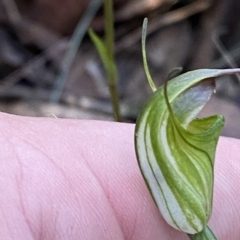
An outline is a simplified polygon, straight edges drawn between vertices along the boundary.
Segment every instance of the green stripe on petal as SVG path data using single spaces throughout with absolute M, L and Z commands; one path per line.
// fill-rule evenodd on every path
M 224 124 L 224 118 L 218 115 L 200 119 L 194 119 L 208 100 L 214 89 L 214 78 L 220 76 L 240 72 L 240 69 L 218 70 L 203 69 L 189 72 L 176 77 L 168 82 L 167 87 L 167 96 L 164 95 L 164 87 L 160 87 L 154 93 L 145 106 L 137 121 L 135 132 L 135 145 L 138 161 L 141 171 L 156 204 L 166 221 L 175 228 L 190 234 L 194 234 L 203 231 L 211 215 L 212 208 L 213 188 L 213 171 L 215 152 L 218 139 Z

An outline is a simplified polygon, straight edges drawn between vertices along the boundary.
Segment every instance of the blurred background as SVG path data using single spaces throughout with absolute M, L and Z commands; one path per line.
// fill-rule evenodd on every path
M 87 119 L 114 120 L 109 95 L 105 72 L 95 47 L 87 34 L 78 50 L 74 56 L 74 60 L 64 80 L 64 86 L 59 101 L 52 101 L 51 96 L 57 91 L 56 86 L 64 61 L 69 50 L 70 41 L 82 17 L 86 13 L 89 0 L 0 0 L 0 111 L 20 115 L 46 117 L 82 118 Z M 182 66 L 184 71 L 201 68 L 227 68 L 240 66 L 240 1 L 235 0 L 114 0 L 115 54 L 119 74 L 118 85 L 122 115 L 125 122 L 134 122 L 143 105 L 151 94 L 151 90 L 146 79 L 142 64 L 141 45 L 141 28 L 144 17 L 148 17 L 149 21 L 147 41 L 147 53 L 150 70 L 157 86 L 161 85 L 166 75 L 175 67 Z M 217 81 L 217 91 L 202 112 L 202 116 L 220 113 L 226 117 L 226 125 L 222 135 L 240 138 L 240 76 L 223 77 Z M 100 7 L 90 26 L 102 37 L 104 33 L 104 16 L 102 7 Z

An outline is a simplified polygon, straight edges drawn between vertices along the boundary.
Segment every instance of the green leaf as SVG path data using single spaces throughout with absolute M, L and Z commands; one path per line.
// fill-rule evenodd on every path
M 219 115 L 212 116 L 201 119 L 195 119 L 198 114 L 210 97 L 214 89 L 214 78 L 220 76 L 240 72 L 240 69 L 221 70 L 207 69 L 202 69 L 189 72 L 176 77 L 169 81 L 166 87 L 161 87 L 154 93 L 145 106 L 136 123 L 135 136 L 135 145 L 138 162 L 142 173 L 157 206 L 165 219 L 172 227 L 190 234 L 195 234 L 203 231 L 211 215 L 212 208 L 213 188 L 213 171 L 215 152 L 218 139 L 224 124 L 224 118 Z
M 96 33 L 91 29 L 90 28 L 88 32 L 91 39 L 95 45 L 98 51 L 100 57 L 107 72 L 110 73 L 111 76 L 115 76 L 114 77 L 113 79 L 117 79 L 117 75 L 118 75 L 116 66 L 115 66 L 114 62 L 112 62 L 108 55 L 108 52 L 107 47 L 104 42 L 104 41 L 100 39 Z

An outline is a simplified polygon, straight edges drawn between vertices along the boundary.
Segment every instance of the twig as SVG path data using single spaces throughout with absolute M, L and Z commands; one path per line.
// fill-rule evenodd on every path
M 64 87 L 73 61 L 84 36 L 91 22 L 102 3 L 102 1 L 100 0 L 91 0 L 86 11 L 81 19 L 78 24 L 70 42 L 68 50 L 66 55 L 62 63 L 61 71 L 55 83 L 54 88 L 50 97 L 50 101 L 54 102 L 58 102 L 60 100 L 62 93 Z
M 228 50 L 228 54 L 232 57 L 234 61 L 237 61 L 239 59 L 240 53 L 240 47 L 237 45 L 233 47 L 234 48 Z M 224 68 L 228 65 L 223 57 L 219 58 L 221 59 L 217 59 L 211 63 L 211 68 Z
M 15 2 L 15 0 L 2 0 L 7 12 L 9 18 L 12 23 L 16 23 L 20 21 L 21 20 L 21 16 L 19 12 L 18 8 Z
M 52 53 L 65 50 L 66 48 L 66 44 L 67 44 L 65 39 L 60 39 L 54 44 L 47 48 L 40 54 L 32 58 L 27 62 L 23 66 L 11 73 L 3 79 L 1 80 L 0 89 L 0 95 L 4 94 L 4 92 L 9 91 L 10 88 L 19 81 L 20 78 L 30 71 L 28 70 L 31 69 L 37 65 L 41 64 L 42 65 L 44 64 L 46 56 L 48 56 L 48 54 L 53 55 L 50 53 Z
M 233 58 L 225 48 L 221 41 L 220 42 L 219 36 L 224 32 L 222 31 L 215 31 L 212 36 L 212 39 L 217 49 L 223 57 L 227 64 L 232 68 L 238 68 L 238 67 Z M 238 74 L 235 74 L 238 80 L 238 83 L 240 83 L 240 74 L 236 73 Z
M 209 8 L 210 4 L 209 1 L 198 0 L 200 1 L 195 1 L 195 2 L 179 9 L 169 12 L 164 15 L 151 20 L 149 23 L 148 32 L 148 34 L 152 33 L 157 30 L 165 26 L 173 24 L 181 21 L 193 15 L 203 11 Z M 116 45 L 116 51 L 119 52 L 123 50 L 132 46 L 141 39 L 141 29 L 137 29 L 137 30 L 132 32 L 128 35 L 121 41 L 119 41 Z

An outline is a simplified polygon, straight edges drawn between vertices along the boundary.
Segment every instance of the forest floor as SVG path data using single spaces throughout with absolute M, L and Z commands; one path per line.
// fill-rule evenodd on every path
M 55 0 L 16 1 L 12 0 L 0 2 L 0 111 L 14 114 L 27 116 L 113 120 L 111 105 L 104 69 L 94 46 L 87 33 L 77 52 L 66 79 L 60 101 L 54 102 L 51 97 L 56 91 L 56 84 L 69 48 L 70 41 L 79 21 L 85 12 L 89 1 L 68 0 L 60 4 Z M 175 67 L 183 66 L 183 72 L 200 68 L 227 68 L 240 66 L 240 48 L 239 44 L 240 34 L 240 22 L 238 18 L 240 11 L 240 3 L 236 0 L 227 1 L 223 0 L 216 1 L 200 0 L 191 1 L 183 0 L 130 0 L 115 0 L 115 29 L 116 33 L 115 54 L 119 74 L 118 87 L 123 118 L 127 122 L 134 122 L 143 105 L 151 94 L 142 65 L 141 46 L 141 29 L 143 18 L 148 16 L 149 20 L 147 43 L 147 53 L 150 69 L 156 84 L 160 86 L 168 73 Z M 222 135 L 240 138 L 240 82 L 237 76 L 222 78 L 216 84 L 217 92 L 203 110 L 201 116 L 211 115 L 217 113 L 225 116 L 226 122 Z M 104 27 L 104 18 L 102 9 L 100 9 L 92 22 L 91 27 L 101 35 Z

